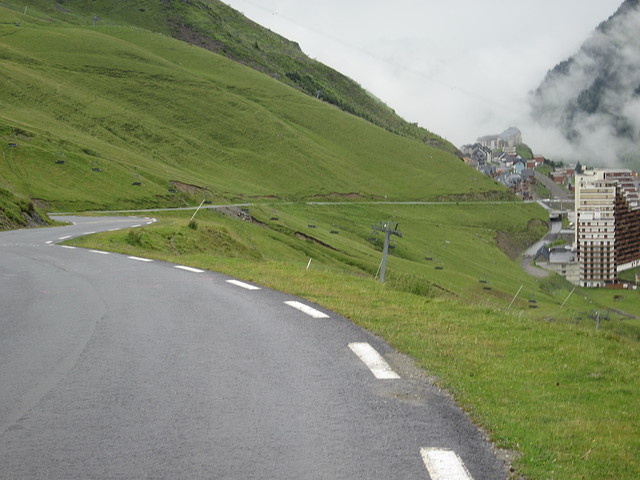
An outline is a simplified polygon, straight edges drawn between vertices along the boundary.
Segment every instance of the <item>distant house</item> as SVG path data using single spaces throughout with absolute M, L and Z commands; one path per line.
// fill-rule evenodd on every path
M 566 185 L 571 185 L 576 172 L 575 168 L 571 167 L 561 169 L 557 169 L 553 172 L 549 173 L 549 177 L 556 183 Z
M 492 150 L 488 147 L 484 146 L 478 143 L 471 145 L 466 145 L 461 148 L 462 153 L 468 157 L 471 161 L 471 163 L 474 163 L 480 167 L 487 164 L 493 162 L 493 154 Z
M 492 177 L 496 177 L 498 173 L 498 169 L 496 165 L 492 164 L 488 164 L 481 167 L 479 167 L 479 170 L 486 175 Z
M 497 135 L 487 135 L 489 136 L 478 137 L 477 142 L 483 146 L 491 149 L 492 150 L 496 150 L 500 148 L 499 140 L 499 136 Z
M 521 174 L 523 181 L 533 184 L 535 181 L 535 171 L 532 169 L 524 169 L 521 173 Z
M 522 182 L 522 178 L 520 175 L 516 174 L 509 174 L 511 175 L 506 175 L 502 181 L 503 184 L 510 188 L 515 188 L 518 184 Z
M 549 270 L 554 271 L 575 285 L 579 285 L 579 281 L 580 271 L 576 253 L 563 247 L 555 247 L 550 249 L 547 247 L 541 247 L 546 251 L 539 251 L 536 256 L 535 261 L 537 266 Z
M 522 136 L 520 130 L 514 127 L 510 127 L 499 135 L 488 135 L 477 139 L 477 143 L 494 150 L 502 149 L 512 147 L 522 143 Z
M 509 156 L 516 157 L 517 155 L 517 150 L 515 146 L 505 146 L 503 149 L 504 152 Z
M 513 166 L 513 168 L 516 174 L 521 174 L 527 167 L 527 162 L 525 162 L 522 158 L 518 158 L 514 161 Z

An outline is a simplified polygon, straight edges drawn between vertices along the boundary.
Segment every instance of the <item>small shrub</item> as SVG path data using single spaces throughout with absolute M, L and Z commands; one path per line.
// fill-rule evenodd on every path
M 144 233 L 141 229 L 131 229 L 128 233 L 126 239 L 127 243 L 133 246 L 142 246 L 142 241 Z

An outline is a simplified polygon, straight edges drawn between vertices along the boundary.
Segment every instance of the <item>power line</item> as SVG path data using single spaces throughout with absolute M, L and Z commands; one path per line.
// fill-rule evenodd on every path
M 408 67 L 404 64 L 387 59 L 359 46 L 346 42 L 339 38 L 300 22 L 257 3 L 251 0 L 237 0 L 252 6 L 257 9 L 278 17 L 280 19 L 314 34 L 325 38 L 342 46 L 371 58 L 378 62 L 386 64 L 395 69 L 410 73 L 432 83 L 455 91 L 465 95 L 483 103 L 509 111 L 511 111 L 512 107 L 465 88 L 453 84 L 445 81 L 439 80 L 433 76 L 412 68 Z

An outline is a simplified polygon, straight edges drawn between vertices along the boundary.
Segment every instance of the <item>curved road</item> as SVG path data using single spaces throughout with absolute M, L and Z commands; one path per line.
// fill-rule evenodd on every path
M 371 479 L 494 480 L 506 477 L 505 467 L 466 416 L 403 357 L 381 341 L 336 314 L 287 295 L 250 285 L 212 272 L 181 268 L 168 263 L 55 245 L 66 237 L 152 222 L 149 218 L 75 218 L 74 226 L 0 232 L 0 479 Z

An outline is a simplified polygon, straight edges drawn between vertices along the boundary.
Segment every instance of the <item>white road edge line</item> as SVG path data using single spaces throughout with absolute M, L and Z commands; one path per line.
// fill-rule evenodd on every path
M 71 235 L 66 236 L 60 237 L 59 236 L 59 240 L 63 240 L 71 238 Z
M 51 240 L 47 241 L 46 240 L 45 244 L 49 244 L 49 245 L 53 243 L 53 241 Z
M 135 228 L 143 226 L 140 224 L 135 224 L 137 225 L 133 225 L 129 228 Z
M 97 233 L 93 231 L 91 232 L 84 232 L 83 235 L 89 235 Z
M 150 259 L 144 258 L 132 256 L 129 256 L 128 258 L 133 260 L 145 262 L 151 262 L 154 260 Z
M 77 248 L 73 246 L 61 245 L 61 248 L 70 249 L 75 249 Z
M 248 290 L 259 290 L 262 288 L 252 285 L 248 284 L 238 280 L 226 280 L 226 282 Z
M 186 266 L 176 265 L 175 268 L 181 269 L 187 271 L 195 273 L 204 273 L 204 270 L 202 270 L 195 268 Z
M 105 255 L 109 255 L 109 252 L 102 251 L 96 250 L 90 250 L 91 253 L 95 253 Z
M 289 306 L 299 310 L 304 313 L 314 318 L 330 318 L 329 316 L 319 311 L 300 302 L 294 301 L 285 301 L 284 303 Z
M 121 230 L 121 228 L 115 228 L 107 230 L 108 232 L 112 232 Z
M 350 343 L 349 347 L 371 371 L 377 379 L 399 379 L 400 377 L 388 364 L 384 359 L 369 343 Z
M 435 448 L 426 448 L 421 448 L 421 455 L 424 463 L 432 480 L 473 480 L 461 459 L 454 451 L 450 450 Z

